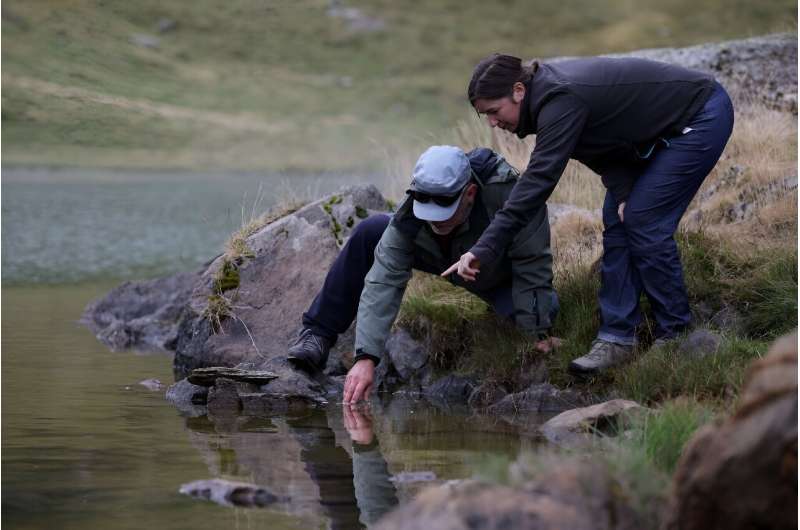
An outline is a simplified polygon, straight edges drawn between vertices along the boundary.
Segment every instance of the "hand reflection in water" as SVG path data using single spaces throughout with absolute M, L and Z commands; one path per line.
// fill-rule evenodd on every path
M 373 428 L 373 421 L 370 409 L 368 404 L 359 407 L 353 404 L 344 403 L 343 406 L 343 414 L 344 424 L 352 441 L 357 444 L 364 445 L 368 445 L 372 442 L 374 437 Z

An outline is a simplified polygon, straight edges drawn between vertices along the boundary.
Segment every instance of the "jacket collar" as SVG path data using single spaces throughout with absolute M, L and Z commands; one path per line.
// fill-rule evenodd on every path
M 517 122 L 517 129 L 515 133 L 519 138 L 523 138 L 529 135 L 536 133 L 536 122 L 533 117 L 540 112 L 532 107 L 538 104 L 536 100 L 533 96 L 533 82 L 542 76 L 540 72 L 542 65 L 535 61 L 532 66 L 533 70 L 533 74 L 525 86 L 525 95 L 519 107 L 519 122 Z
M 535 127 L 535 123 L 532 117 L 533 113 L 533 109 L 531 108 L 533 97 L 532 98 L 534 80 L 536 77 L 536 72 L 526 84 L 526 92 L 523 100 L 520 106 L 520 116 L 519 116 L 517 129 L 515 133 L 520 139 L 536 132 Z

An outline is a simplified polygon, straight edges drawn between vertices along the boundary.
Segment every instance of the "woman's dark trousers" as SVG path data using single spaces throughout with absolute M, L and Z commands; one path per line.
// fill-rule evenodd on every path
M 602 323 L 597 338 L 620 344 L 636 344 L 635 331 L 641 320 L 639 305 L 642 290 L 648 296 L 656 322 L 655 337 L 669 339 L 689 327 L 691 317 L 678 249 L 674 237 L 679 222 L 697 191 L 720 157 L 733 129 L 733 107 L 727 94 L 718 83 L 709 100 L 687 125 L 692 131 L 666 139 L 665 145 L 657 150 L 635 183 L 624 209 L 624 222 L 619 219 L 617 201 L 607 192 L 603 209 L 604 233 L 599 301 Z
M 391 219 L 389 215 L 377 214 L 369 217 L 358 224 L 340 253 L 329 270 L 322 288 L 303 317 L 303 327 L 311 329 L 314 334 L 327 338 L 335 342 L 339 334 L 343 333 L 350 327 L 356 316 L 361 293 L 364 286 L 364 280 L 374 261 L 374 250 Z

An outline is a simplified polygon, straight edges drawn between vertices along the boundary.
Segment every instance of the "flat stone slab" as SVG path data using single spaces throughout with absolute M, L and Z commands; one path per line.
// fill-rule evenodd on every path
M 259 370 L 248 370 L 236 368 L 224 367 L 195 368 L 187 378 L 189 382 L 195 385 L 207 387 L 213 386 L 218 378 L 223 378 L 239 382 L 250 383 L 258 385 L 263 385 L 279 377 L 274 372 Z
M 560 444 L 570 444 L 575 442 L 581 434 L 586 434 L 597 428 L 604 422 L 614 421 L 621 416 L 627 414 L 634 414 L 647 410 L 637 403 L 629 400 L 616 399 L 606 402 L 590 406 L 566 411 L 552 418 L 540 427 L 540 431 L 549 442 Z

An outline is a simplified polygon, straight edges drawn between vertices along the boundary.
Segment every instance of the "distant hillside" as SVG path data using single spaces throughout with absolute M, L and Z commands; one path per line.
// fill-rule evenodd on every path
M 471 116 L 463 93 L 474 62 L 492 51 L 508 51 L 524 57 L 591 54 L 715 41 L 777 31 L 796 30 L 796 1 L 654 0 L 606 2 L 579 0 L 561 2 L 509 0 L 498 7 L 490 3 L 441 0 L 426 2 L 347 2 L 316 0 L 241 1 L 197 0 L 192 2 L 77 0 L 70 2 L 8 0 L 2 5 L 2 154 L 4 163 L 284 170 L 381 169 L 394 154 L 435 141 L 445 141 L 458 120 Z

